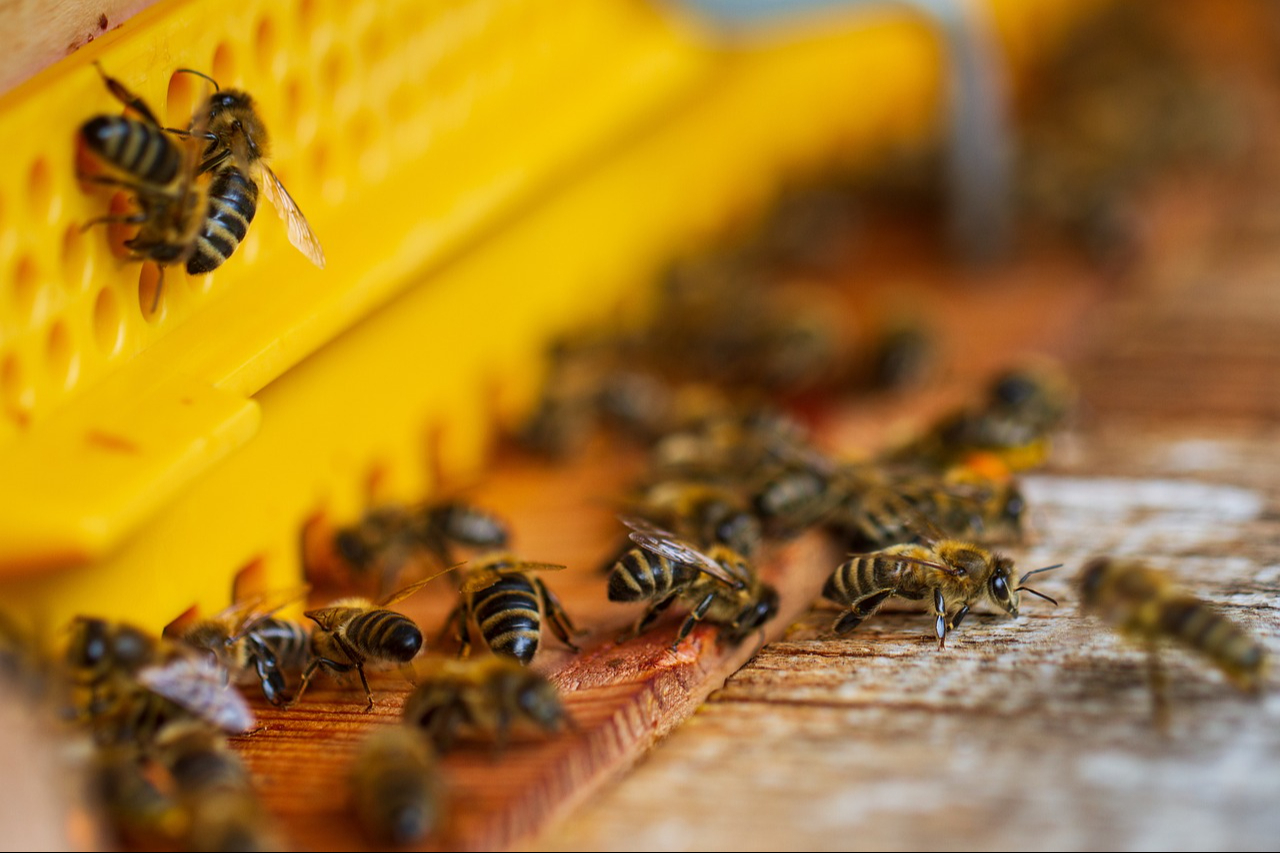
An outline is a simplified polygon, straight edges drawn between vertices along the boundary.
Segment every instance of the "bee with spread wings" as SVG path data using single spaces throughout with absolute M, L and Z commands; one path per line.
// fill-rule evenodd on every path
M 692 608 L 672 645 L 674 650 L 700 620 L 706 619 L 722 626 L 721 638 L 735 644 L 776 615 L 778 603 L 777 590 L 761 580 L 746 558 L 727 546 L 714 545 L 706 552 L 641 518 L 621 515 L 620 520 L 631 530 L 630 537 L 637 546 L 618 559 L 610 574 L 608 588 L 609 600 L 621 602 L 649 601 L 649 607 L 629 636 L 635 636 L 648 629 L 661 613 L 678 599 L 691 603 Z
M 222 90 L 211 77 L 191 69 L 178 69 L 208 80 L 216 90 L 196 112 L 189 129 L 166 128 L 170 133 L 207 141 L 199 168 L 200 174 L 211 174 L 208 217 L 187 264 L 188 273 L 200 274 L 212 271 L 228 259 L 244 238 L 255 213 L 259 190 L 267 197 L 284 223 L 291 244 L 322 270 L 325 265 L 324 251 L 304 215 L 268 163 L 268 135 L 255 103 L 247 92 L 233 89 Z

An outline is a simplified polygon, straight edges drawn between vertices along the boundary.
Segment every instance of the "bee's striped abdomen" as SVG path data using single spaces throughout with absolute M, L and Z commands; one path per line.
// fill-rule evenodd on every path
M 406 616 L 390 610 L 374 609 L 359 614 L 348 623 L 345 630 L 345 639 L 362 654 L 369 658 L 407 662 L 414 658 L 423 645 L 422 633 L 416 624 Z
M 187 262 L 187 272 L 194 275 L 212 272 L 231 256 L 244 238 L 256 212 L 258 186 L 241 171 L 233 166 L 226 166 L 218 171 L 209 188 L 207 216 L 196 239 L 194 252 Z
M 665 557 L 638 547 L 626 552 L 613 567 L 609 578 L 608 597 L 611 601 L 630 602 L 660 599 L 677 587 L 688 582 L 693 570 L 680 564 L 673 563 Z
M 471 609 L 482 637 L 494 653 L 513 658 L 527 665 L 536 654 L 541 632 L 541 618 L 538 593 L 527 576 L 520 574 L 503 575 L 494 585 L 473 593 Z
M 181 152 L 174 140 L 160 128 L 148 123 L 120 116 L 103 115 L 86 122 L 81 129 L 81 137 L 88 148 L 113 167 L 134 177 L 142 182 L 159 186 L 167 185 L 176 177 L 182 162 Z
M 871 554 L 858 556 L 838 566 L 825 583 L 822 595 L 827 599 L 845 604 L 850 604 L 878 590 L 894 587 L 902 564 L 888 555 Z
M 270 617 L 266 617 L 254 625 L 252 633 L 273 655 L 277 667 L 286 670 L 302 669 L 308 664 L 310 653 L 310 633 L 305 626 L 297 622 Z
M 1203 602 L 1191 596 L 1179 596 L 1162 603 L 1158 617 L 1159 626 L 1172 637 L 1208 656 L 1227 674 L 1248 686 L 1255 687 L 1265 659 L 1263 648 L 1241 628 Z

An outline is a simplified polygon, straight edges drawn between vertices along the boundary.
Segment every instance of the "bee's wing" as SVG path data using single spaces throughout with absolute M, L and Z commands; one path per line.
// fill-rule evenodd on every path
M 469 594 L 486 589 L 498 581 L 503 573 L 491 568 L 478 568 L 470 572 L 459 588 L 460 593 Z
M 196 716 L 226 732 L 237 733 L 251 730 L 255 723 L 254 715 L 245 700 L 237 690 L 229 685 L 229 678 L 225 670 L 203 657 L 184 657 L 176 658 L 164 664 L 147 667 L 138 672 L 138 680 L 144 687 L 182 707 Z
M 379 608 L 383 608 L 406 598 L 415 593 L 438 576 L 464 564 L 460 563 L 446 569 L 423 580 L 419 581 L 392 593 L 375 604 L 374 607 Z
M 658 527 L 643 519 L 632 516 L 620 516 L 620 520 L 631 529 L 630 539 L 644 549 L 677 563 L 691 566 L 737 589 L 741 589 L 744 585 L 742 580 L 735 577 L 709 556 L 680 539 L 675 534 Z
M 325 267 L 325 255 L 317 237 L 312 230 L 306 218 L 274 172 L 264 163 L 259 161 L 259 183 L 264 193 L 286 226 L 289 241 L 321 270 Z
M 871 557 L 894 560 L 892 561 L 911 563 L 935 569 L 952 576 L 960 576 L 964 574 L 963 570 L 953 567 L 941 562 L 932 561 L 900 554 L 887 554 L 883 552 L 855 553 L 847 555 L 852 559 Z
M 214 618 L 219 621 L 226 621 L 233 626 L 231 640 L 238 640 L 258 622 L 271 616 L 288 605 L 304 600 L 310 591 L 310 586 L 304 584 L 296 587 L 261 593 L 234 603 Z

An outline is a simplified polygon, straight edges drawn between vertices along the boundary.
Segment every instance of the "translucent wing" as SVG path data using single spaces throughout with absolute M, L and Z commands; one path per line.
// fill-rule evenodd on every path
M 259 183 L 264 193 L 286 226 L 289 239 L 292 245 L 300 251 L 318 268 L 323 269 L 326 263 L 323 249 L 300 209 L 270 167 L 259 161 Z
M 736 578 L 712 558 L 688 543 L 678 538 L 675 534 L 656 526 L 644 519 L 633 516 L 619 516 L 620 520 L 632 530 L 630 537 L 632 541 L 646 550 L 677 563 L 693 567 L 737 589 L 742 589 L 745 585 L 741 579 Z
M 304 600 L 310 591 L 310 585 L 302 585 L 286 589 L 261 593 L 247 598 L 233 604 L 213 618 L 217 621 L 222 621 L 233 626 L 231 640 L 239 639 L 258 622 L 271 616 L 286 606 Z
M 915 564 L 939 570 L 949 575 L 958 576 L 965 574 L 963 570 L 948 565 L 944 563 L 926 560 L 901 554 L 887 554 L 882 551 L 869 553 L 857 553 L 849 554 L 850 559 L 856 559 L 870 557 L 888 559 L 895 561 Z
M 254 727 L 255 718 L 247 703 L 238 691 L 229 685 L 229 677 L 226 670 L 201 656 L 176 658 L 164 664 L 145 668 L 138 672 L 138 680 L 143 686 L 186 710 L 202 720 L 226 732 L 235 733 L 248 731 Z
M 464 564 L 460 563 L 450 567 L 442 572 L 431 576 L 421 581 L 419 581 L 392 593 L 375 604 L 374 606 L 378 608 L 383 608 L 406 598 L 415 593 L 436 577 L 455 568 Z

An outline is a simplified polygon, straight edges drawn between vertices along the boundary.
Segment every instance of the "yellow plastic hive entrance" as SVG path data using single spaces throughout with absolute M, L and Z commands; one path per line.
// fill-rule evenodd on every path
M 420 498 L 433 475 L 478 468 L 495 424 L 515 417 L 533 397 L 545 343 L 563 330 L 624 311 L 661 261 L 765 202 L 783 176 L 858 157 L 931 127 L 939 91 L 937 45 L 923 25 L 892 11 L 861 13 L 847 30 L 737 50 L 710 49 L 689 26 L 638 0 L 564 0 L 551 12 L 530 0 L 357 4 L 308 0 L 290 5 L 191 0 L 158 4 L 0 100 L 0 123 L 15 167 L 0 179 L 0 269 L 13 270 L 0 309 L 0 560 L 8 601 L 26 603 L 29 617 L 59 624 L 77 612 L 118 613 L 157 627 L 193 603 L 221 608 L 236 570 L 259 563 L 269 586 L 295 582 L 297 531 L 317 511 L 354 515 L 372 496 Z M 276 218 L 262 210 L 236 254 L 212 275 L 192 278 L 170 268 L 158 312 L 149 314 L 155 270 L 119 260 L 100 229 L 81 234 L 80 224 L 105 212 L 109 196 L 78 187 L 72 168 L 76 128 L 93 113 L 119 110 L 90 64 L 96 60 L 176 125 L 185 125 L 202 90 L 179 67 L 207 70 L 223 84 L 252 92 L 273 135 L 272 165 L 308 216 L 329 257 L 319 272 L 289 245 Z M 1043 26 L 1079 13 L 1059 1 L 997 6 L 1006 33 L 1023 31 L 1006 19 L 1033 17 Z

